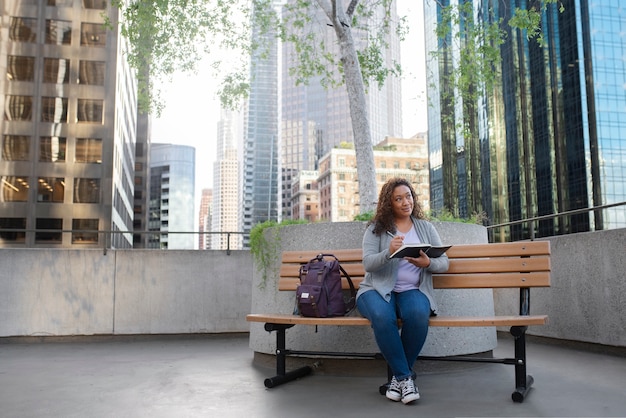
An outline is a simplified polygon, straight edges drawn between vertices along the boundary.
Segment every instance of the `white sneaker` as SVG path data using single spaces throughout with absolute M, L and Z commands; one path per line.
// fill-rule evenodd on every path
M 401 400 L 402 398 L 402 387 L 400 383 L 396 378 L 397 377 L 393 376 L 388 388 L 386 392 L 386 397 L 391 400 L 396 402 Z
M 402 393 L 401 400 L 403 404 L 407 404 L 416 400 L 420 399 L 420 396 L 418 390 L 415 385 L 413 379 L 410 377 L 398 383 L 401 385 Z

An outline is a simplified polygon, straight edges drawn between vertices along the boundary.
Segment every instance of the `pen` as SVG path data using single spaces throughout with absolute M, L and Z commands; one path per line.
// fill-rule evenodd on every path
M 397 237 L 392 233 L 390 231 L 386 231 L 387 234 L 393 238 Z

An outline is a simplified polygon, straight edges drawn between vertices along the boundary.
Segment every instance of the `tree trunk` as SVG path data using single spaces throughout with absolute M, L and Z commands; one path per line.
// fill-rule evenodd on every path
M 351 19 L 342 11 L 343 0 L 331 0 L 330 5 L 328 0 L 316 0 L 325 12 L 332 23 L 340 47 L 340 51 L 349 102 L 357 165 L 358 184 L 360 207 L 360 214 L 375 210 L 377 199 L 377 189 L 374 157 L 369 118 L 365 94 L 365 87 L 357 54 L 352 35 L 350 25 Z

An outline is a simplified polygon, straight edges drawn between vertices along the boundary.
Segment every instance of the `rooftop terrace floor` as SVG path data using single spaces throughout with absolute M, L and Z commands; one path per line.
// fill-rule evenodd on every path
M 202 336 L 98 338 L 40 342 L 27 340 L 0 339 L 0 417 L 317 417 L 321 416 L 364 417 L 392 416 L 397 417 L 557 417 L 626 416 L 626 356 L 531 340 L 527 345 L 528 367 L 536 382 L 523 404 L 515 403 L 510 398 L 514 383 L 513 366 L 497 364 L 476 364 L 439 373 L 419 373 L 417 379 L 422 399 L 410 405 L 392 402 L 377 393 L 384 377 L 357 377 L 315 374 L 273 389 L 265 389 L 263 379 L 273 374 L 273 370 L 254 365 L 247 334 L 219 334 Z M 513 341 L 502 335 L 494 356 L 510 357 Z

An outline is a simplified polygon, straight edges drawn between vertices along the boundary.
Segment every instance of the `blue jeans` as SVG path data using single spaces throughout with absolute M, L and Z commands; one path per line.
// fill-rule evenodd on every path
M 398 293 L 392 292 L 389 304 L 375 289 L 364 293 L 357 300 L 357 306 L 362 315 L 370 320 L 378 346 L 397 380 L 404 380 L 412 375 L 412 368 L 425 342 L 428 332 L 429 319 L 431 312 L 429 300 L 420 290 L 412 290 Z M 398 331 L 397 318 L 402 318 L 402 330 Z

